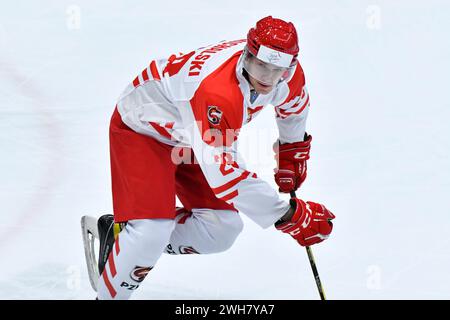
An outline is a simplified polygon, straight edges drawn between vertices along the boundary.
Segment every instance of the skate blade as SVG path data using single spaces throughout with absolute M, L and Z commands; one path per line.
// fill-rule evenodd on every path
M 85 256 L 88 272 L 90 283 L 93 289 L 93 290 L 97 292 L 99 275 L 98 268 L 98 264 L 97 259 L 95 253 L 95 239 L 99 240 L 99 236 L 97 224 L 97 218 L 89 216 L 83 216 L 81 219 L 81 225 Z

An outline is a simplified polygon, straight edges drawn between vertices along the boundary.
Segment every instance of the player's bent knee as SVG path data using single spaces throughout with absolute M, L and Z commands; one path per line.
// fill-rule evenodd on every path
M 220 217 L 221 223 L 218 227 L 209 231 L 213 239 L 213 243 L 211 245 L 211 253 L 215 253 L 222 252 L 228 250 L 232 246 L 239 235 L 243 229 L 243 224 L 242 220 L 239 215 L 234 212 L 228 212 L 222 214 L 218 213 Z
M 168 240 L 175 226 L 175 222 L 170 219 L 141 219 L 137 220 L 130 220 L 127 224 L 125 230 L 129 234 L 130 240 L 135 245 L 139 247 L 146 248 L 157 246 L 158 247 L 164 247 Z

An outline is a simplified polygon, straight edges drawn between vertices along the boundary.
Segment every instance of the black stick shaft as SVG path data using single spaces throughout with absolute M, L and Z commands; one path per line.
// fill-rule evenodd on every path
M 325 292 L 324 291 L 319 275 L 316 265 L 314 257 L 311 249 L 310 246 L 306 246 L 306 249 L 308 257 L 312 270 L 315 280 L 319 293 L 321 300 L 326 300 Z M 296 194 L 294 190 L 290 192 L 291 198 L 296 198 Z

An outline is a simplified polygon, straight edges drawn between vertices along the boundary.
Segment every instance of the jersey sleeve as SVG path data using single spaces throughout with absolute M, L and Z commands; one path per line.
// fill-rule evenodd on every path
M 287 84 L 287 93 L 286 97 L 282 103 L 275 106 L 276 117 L 279 133 L 279 138 L 281 143 L 291 143 L 301 141 L 303 141 L 306 128 L 306 122 L 309 110 L 310 101 L 308 92 L 305 83 L 304 74 L 299 64 L 291 80 Z
M 225 201 L 247 216 L 261 227 L 266 228 L 272 225 L 287 212 L 289 205 L 286 201 L 281 200 L 278 193 L 266 182 L 250 171 L 246 170 L 241 157 L 236 150 L 229 146 L 212 143 L 208 136 L 207 129 L 211 128 L 208 122 L 208 110 L 209 104 L 207 100 L 200 99 L 196 101 L 191 101 L 180 107 L 180 111 L 184 124 L 185 134 L 193 150 L 197 160 L 208 183 L 217 197 Z M 222 121 L 229 121 L 226 111 L 222 110 Z M 213 131 L 218 129 L 212 127 Z

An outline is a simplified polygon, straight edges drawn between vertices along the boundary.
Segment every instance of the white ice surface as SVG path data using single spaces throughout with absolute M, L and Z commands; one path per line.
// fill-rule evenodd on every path
M 268 14 L 294 21 L 300 33 L 301 59 L 312 101 L 307 131 L 313 135 L 312 157 L 309 163 L 309 177 L 299 194 L 302 198 L 323 202 L 336 214 L 335 229 L 330 240 L 313 248 L 327 296 L 332 299 L 450 299 L 450 158 L 450 101 L 448 91 L 450 67 L 450 5 L 448 1 L 365 0 L 277 1 L 157 1 L 17 0 L 1 4 L 0 12 L 0 299 L 93 299 L 95 295 L 88 283 L 79 225 L 81 215 L 111 213 L 108 143 L 108 122 L 116 100 L 122 90 L 151 59 L 227 39 L 243 38 L 255 21 Z M 245 218 L 245 229 L 231 250 L 221 254 L 201 256 L 163 256 L 134 299 L 317 299 L 318 295 L 305 252 L 293 240 L 271 228 L 264 231 Z M 273 110 L 266 110 L 242 131 L 242 148 L 250 167 L 273 185 L 271 145 L 276 136 Z M 78 29 L 70 10 L 71 4 L 80 9 L 80 24 Z M 248 143 L 258 140 L 256 152 Z

